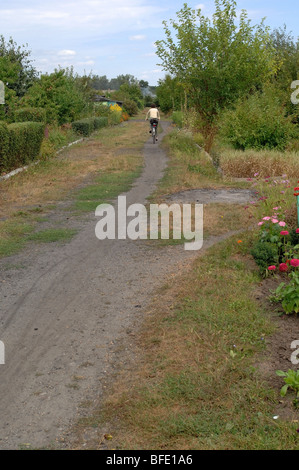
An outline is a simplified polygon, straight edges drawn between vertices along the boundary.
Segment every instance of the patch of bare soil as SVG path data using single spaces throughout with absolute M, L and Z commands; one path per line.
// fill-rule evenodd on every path
M 274 389 L 279 391 L 285 383 L 282 377 L 276 375 L 276 370 L 281 370 L 286 372 L 290 369 L 297 370 L 299 366 L 291 362 L 291 355 L 296 350 L 291 348 L 292 341 L 299 340 L 299 318 L 296 314 L 290 315 L 286 315 L 281 307 L 273 303 L 269 299 L 272 290 L 273 292 L 283 280 L 282 278 L 271 278 L 263 281 L 256 292 L 256 298 L 268 312 L 273 312 L 273 319 L 276 326 L 276 332 L 266 339 L 266 351 L 257 363 L 257 367 L 266 381 Z M 280 419 L 287 421 L 299 421 L 299 410 L 294 407 L 295 392 L 288 391 L 287 396 L 281 399 L 274 413 Z
M 256 198 L 254 191 L 243 189 L 218 189 L 200 189 L 188 190 L 173 194 L 165 198 L 168 201 L 174 201 L 177 203 L 186 203 L 195 202 L 205 204 L 212 202 L 217 203 L 244 204 Z

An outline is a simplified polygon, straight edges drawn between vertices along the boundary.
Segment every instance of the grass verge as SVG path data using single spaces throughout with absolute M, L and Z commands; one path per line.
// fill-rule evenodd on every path
M 156 449 L 231 450 L 298 449 L 297 424 L 273 420 L 273 408 L 278 399 L 277 393 L 264 382 L 255 367 L 256 356 L 265 350 L 265 338 L 275 330 L 269 313 L 260 307 L 254 297 L 254 291 L 259 279 L 255 269 L 250 268 L 250 261 L 235 237 L 209 249 L 207 253 L 197 259 L 191 270 L 163 289 L 140 333 L 139 346 L 144 353 L 138 368 L 134 363 L 134 370 L 122 374 L 109 394 L 102 412 L 97 414 L 97 421 L 88 420 L 94 427 L 109 422 L 109 432 L 113 437 L 110 447 L 121 449 Z
M 55 210 L 57 201 L 69 200 L 73 203 L 68 206 L 73 216 L 88 211 L 94 211 L 98 204 L 109 201 L 121 192 L 128 190 L 131 184 L 141 171 L 142 163 L 142 148 L 148 137 L 144 123 L 132 122 L 117 126 L 101 129 L 91 137 L 65 150 L 55 157 L 41 162 L 25 171 L 16 175 L 8 180 L 0 182 L 0 257 L 9 256 L 24 248 L 27 242 L 52 242 L 56 240 L 69 240 L 74 233 L 65 227 L 49 227 L 46 231 L 41 229 L 39 223 L 44 221 Z M 67 215 L 64 211 L 63 220 Z

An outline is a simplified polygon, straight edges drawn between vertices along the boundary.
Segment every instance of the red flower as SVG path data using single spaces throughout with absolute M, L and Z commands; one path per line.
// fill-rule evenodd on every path
M 299 234 L 299 228 L 296 229 L 296 234 Z
M 285 236 L 290 234 L 289 233 L 288 231 L 281 231 L 280 234 L 281 235 Z
M 269 268 L 267 269 L 271 271 L 276 269 L 276 266 L 272 265 L 268 267 Z
M 279 266 L 279 271 L 282 272 L 286 272 L 288 271 L 288 267 L 286 263 L 281 263 Z
M 299 259 L 292 259 L 290 262 L 291 266 L 296 267 L 298 267 L 299 265 Z

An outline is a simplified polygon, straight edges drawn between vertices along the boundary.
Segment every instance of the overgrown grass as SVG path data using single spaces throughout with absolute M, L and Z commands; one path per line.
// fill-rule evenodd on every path
M 222 184 L 220 177 L 209 156 L 202 150 L 198 146 L 194 140 L 192 134 L 187 132 L 175 129 L 167 135 L 163 141 L 163 147 L 170 156 L 169 163 L 158 189 L 153 195 L 151 199 L 158 199 L 162 197 L 166 194 L 170 194 L 176 192 L 201 187 L 210 187 L 217 183 Z
M 140 341 L 146 351 L 138 372 L 134 372 L 134 387 L 130 376 L 130 387 L 118 381 L 114 392 L 109 395 L 102 419 L 110 420 L 114 416 L 111 432 L 115 438 L 112 445 L 124 449 L 168 449 L 219 450 L 298 449 L 296 425 L 273 420 L 272 408 L 278 397 L 261 379 L 255 368 L 255 356 L 265 350 L 265 338 L 273 332 L 273 324 L 268 313 L 261 308 L 254 299 L 254 290 L 259 280 L 255 270 L 249 269 L 248 260 L 235 238 L 211 248 L 205 256 L 198 258 L 191 272 L 172 285 L 165 300 L 155 303 L 154 312 L 144 326 Z M 177 297 L 169 306 L 171 296 Z
M 254 177 L 254 173 L 259 173 L 260 177 L 278 177 L 286 174 L 289 178 L 298 178 L 299 172 L 299 156 L 298 152 L 281 152 L 273 150 L 263 150 L 259 151 L 255 150 L 247 150 L 245 151 L 222 148 L 218 150 L 220 157 L 220 164 L 225 176 L 231 177 L 250 178 Z
M 5 221 L 0 223 L 0 256 L 8 256 L 13 254 L 23 248 L 26 242 L 27 236 L 34 230 L 34 226 L 33 221 L 29 221 L 20 216 L 13 219 Z

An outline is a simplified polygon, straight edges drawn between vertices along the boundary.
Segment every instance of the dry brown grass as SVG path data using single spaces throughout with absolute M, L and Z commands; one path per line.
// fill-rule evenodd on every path
M 299 172 L 299 156 L 298 152 L 292 152 L 264 151 L 247 150 L 243 151 L 223 149 L 221 150 L 220 161 L 221 167 L 225 176 L 228 176 L 240 178 L 252 178 L 257 171 L 260 177 L 276 177 L 285 175 L 289 178 L 298 178 Z
M 205 237 L 213 235 L 213 236 L 222 235 L 228 231 L 232 231 L 238 229 L 241 225 L 244 229 L 252 223 L 248 211 L 244 210 L 244 207 L 236 204 L 229 204 L 211 203 L 204 206 L 204 235 Z

